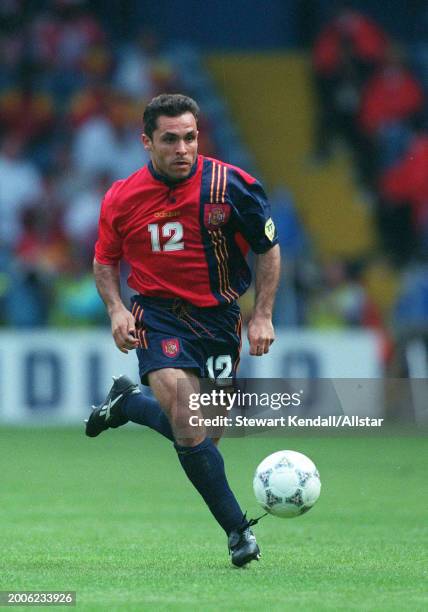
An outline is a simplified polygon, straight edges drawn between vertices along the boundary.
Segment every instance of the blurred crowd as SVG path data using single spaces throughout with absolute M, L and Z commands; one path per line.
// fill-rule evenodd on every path
M 112 182 L 133 172 L 148 160 L 138 137 L 145 102 L 161 91 L 188 91 L 188 72 L 165 49 L 151 28 L 134 24 L 125 11 L 128 4 L 78 0 L 49 0 L 32 3 L 21 0 L 6 0 L 0 3 L 0 326 L 90 325 L 108 322 L 92 280 L 91 265 L 101 198 Z M 377 23 L 355 9 L 343 8 L 316 33 L 312 51 L 319 112 L 313 159 L 321 165 L 333 155 L 338 144 L 345 142 L 352 154 L 359 188 L 366 194 L 380 237 L 380 262 L 371 283 L 389 285 L 384 273 L 391 263 L 397 273 L 384 293 L 395 297 L 392 319 L 396 325 L 425 325 L 428 318 L 428 146 L 427 117 L 428 53 L 419 55 L 419 73 L 406 61 L 406 52 Z M 283 255 L 283 276 L 275 317 L 276 324 L 324 328 L 373 327 L 385 334 L 384 355 L 387 360 L 390 348 L 386 329 L 392 303 L 374 303 L 364 275 L 364 262 L 334 261 L 321 265 L 311 250 L 310 240 L 294 206 L 293 196 L 280 186 L 270 196 L 280 235 Z M 216 147 L 215 123 L 202 115 L 200 151 L 208 155 L 224 155 Z M 250 310 L 251 294 L 243 302 L 244 314 Z
M 316 141 L 316 155 L 320 161 L 328 157 L 337 137 L 346 142 L 353 154 L 360 184 L 375 201 L 374 211 L 384 247 L 399 265 L 419 257 L 424 259 L 428 251 L 428 177 L 427 173 L 428 99 L 423 80 L 406 60 L 406 48 L 400 47 L 380 26 L 365 15 L 349 7 L 339 12 L 337 16 L 323 28 L 315 41 L 313 56 L 320 111 Z M 425 64 L 425 80 L 428 76 L 428 64 Z
M 426 42 L 412 46 L 400 44 L 373 19 L 354 8 L 351 2 L 343 2 L 341 7 L 316 35 L 312 47 L 312 53 L 318 114 L 313 156 L 314 163 L 324 164 L 345 143 L 347 151 L 351 152 L 358 187 L 372 213 L 374 224 L 377 229 L 381 254 L 386 257 L 389 265 L 396 271 L 397 289 L 390 319 L 395 327 L 426 327 L 428 320 L 428 209 L 428 47 Z M 349 286 L 355 282 L 355 266 L 351 263 L 342 285 Z M 360 292 L 354 292 L 354 308 L 358 305 L 365 288 L 360 282 Z M 360 319 L 364 320 L 364 306 L 359 309 Z M 327 269 L 327 276 L 331 279 L 331 269 Z
M 116 24 L 122 16 L 120 3 L 115 3 L 117 15 L 112 14 L 114 9 L 101 3 L 64 0 L 30 3 L 20 0 L 8 0 L 0 5 L 0 323 L 7 325 L 83 324 L 105 322 L 104 310 L 93 286 L 90 271 L 100 203 L 103 195 L 114 180 L 125 177 L 143 165 L 148 159 L 139 138 L 144 106 L 155 95 L 163 91 L 180 91 L 180 77 L 152 31 L 143 26 L 119 42 L 112 42 L 113 35 L 103 23 Z M 207 154 L 215 153 L 208 129 L 202 129 L 201 150 Z

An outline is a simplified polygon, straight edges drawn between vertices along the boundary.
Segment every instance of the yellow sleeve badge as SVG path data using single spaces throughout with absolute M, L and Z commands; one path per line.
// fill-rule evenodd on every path
M 265 226 L 265 234 L 270 241 L 272 242 L 273 239 L 275 234 L 275 226 L 273 221 L 271 217 L 266 221 Z

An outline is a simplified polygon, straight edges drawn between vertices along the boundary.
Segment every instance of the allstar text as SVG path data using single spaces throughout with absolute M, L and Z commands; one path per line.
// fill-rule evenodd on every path
M 385 418 L 351 415 L 337 415 L 309 417 L 300 417 L 292 415 L 277 417 L 249 417 L 241 415 L 231 416 L 222 416 L 218 415 L 210 418 L 193 415 L 189 418 L 189 424 L 193 427 L 261 427 L 265 428 L 292 427 L 302 428 L 307 427 L 382 427 Z

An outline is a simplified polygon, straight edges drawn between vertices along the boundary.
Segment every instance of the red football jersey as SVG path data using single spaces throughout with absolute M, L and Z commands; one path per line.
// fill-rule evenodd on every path
M 151 162 L 126 179 L 115 182 L 107 193 L 102 204 L 99 225 L 99 235 L 95 250 L 95 258 L 100 264 L 114 265 L 123 257 L 130 265 L 129 286 L 144 295 L 170 298 L 179 297 L 198 306 L 206 307 L 234 301 L 248 288 L 252 278 L 245 257 L 249 245 L 255 253 L 264 253 L 278 242 L 267 199 L 262 187 L 254 178 L 238 168 L 200 155 L 188 178 L 179 182 L 171 183 L 155 171 Z

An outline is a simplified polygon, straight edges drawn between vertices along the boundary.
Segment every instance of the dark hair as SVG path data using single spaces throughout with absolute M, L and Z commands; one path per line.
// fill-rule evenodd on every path
M 150 138 L 152 138 L 153 133 L 157 126 L 157 120 L 159 116 L 177 117 L 187 112 L 192 113 L 197 123 L 199 114 L 199 108 L 196 102 L 191 98 L 181 94 L 161 94 L 151 100 L 145 109 L 143 117 L 144 129 L 144 133 Z

